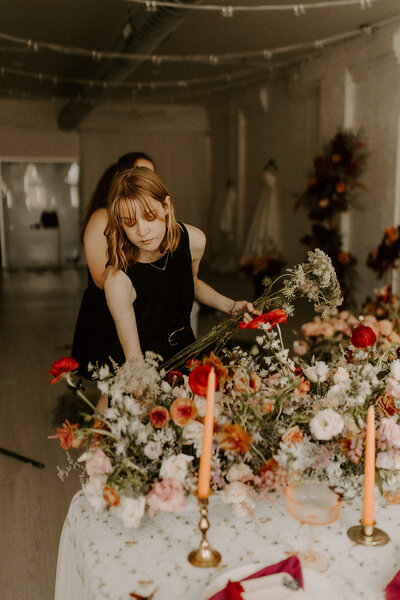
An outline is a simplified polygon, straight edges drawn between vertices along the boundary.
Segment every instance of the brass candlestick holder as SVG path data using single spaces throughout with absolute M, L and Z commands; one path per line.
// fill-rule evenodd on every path
M 351 540 L 358 544 L 370 546 L 381 546 L 386 544 L 390 539 L 388 535 L 383 531 L 375 527 L 375 522 L 371 525 L 364 525 L 361 520 L 361 525 L 352 527 L 348 529 L 347 534 Z
M 200 520 L 198 524 L 202 537 L 199 548 L 190 552 L 188 556 L 188 559 L 191 564 L 196 567 L 205 568 L 214 567 L 218 565 L 221 560 L 221 554 L 217 551 L 211 548 L 206 538 L 206 533 L 209 528 L 208 513 L 208 498 L 198 498 L 200 509 Z

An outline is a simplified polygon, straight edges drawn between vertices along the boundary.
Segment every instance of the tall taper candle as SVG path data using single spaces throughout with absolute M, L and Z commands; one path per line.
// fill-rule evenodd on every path
M 199 470 L 198 493 L 198 498 L 208 498 L 210 489 L 210 481 L 213 433 L 214 417 L 215 391 L 215 373 L 213 367 L 209 374 L 208 380 L 206 412 L 205 414 L 204 425 L 203 439 Z
M 373 526 L 374 522 L 374 498 L 375 476 L 375 410 L 373 406 L 370 406 L 368 410 L 365 450 L 364 477 L 364 484 L 363 507 L 362 517 L 361 521 L 364 526 Z

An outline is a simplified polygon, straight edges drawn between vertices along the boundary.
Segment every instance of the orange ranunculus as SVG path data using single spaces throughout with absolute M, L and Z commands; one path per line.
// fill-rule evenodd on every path
M 282 309 L 277 308 L 266 313 L 258 316 L 253 319 L 247 324 L 244 320 L 239 323 L 239 328 L 244 329 L 257 329 L 260 323 L 270 323 L 270 329 L 273 329 L 277 324 L 282 323 L 287 323 L 287 316 L 286 312 Z
M 239 454 L 243 454 L 249 450 L 252 439 L 240 424 L 225 424 L 220 432 L 216 436 L 219 444 L 224 450 L 236 452 Z
M 275 405 L 275 403 L 270 401 L 268 401 L 264 403 L 263 408 L 263 412 L 267 414 L 273 412 Z
M 351 259 L 349 253 L 345 252 L 340 252 L 337 257 L 339 262 L 344 265 L 348 265 L 350 263 Z
M 266 472 L 271 471 L 272 473 L 276 473 L 279 468 L 279 463 L 272 456 L 271 458 L 267 460 L 261 468 L 259 473 L 259 477 L 265 474 Z
M 70 357 L 65 357 L 53 363 L 49 372 L 49 374 L 54 376 L 49 383 L 54 384 L 59 381 L 60 378 L 65 374 L 76 370 L 79 366 L 78 362 L 74 359 Z
M 200 396 L 206 396 L 207 392 L 208 380 L 210 372 L 212 367 L 207 365 L 201 365 L 196 367 L 190 372 L 188 380 L 189 385 L 192 391 L 196 394 Z M 215 389 L 219 388 L 218 387 L 218 378 L 216 375 L 215 380 Z
M 207 365 L 214 368 L 215 373 L 218 380 L 221 383 L 225 382 L 229 377 L 229 373 L 227 368 L 223 364 L 221 360 L 211 351 L 210 356 L 203 358 L 203 365 Z
M 297 425 L 288 429 L 285 433 L 282 438 L 283 443 L 287 445 L 288 446 L 295 446 L 303 442 L 304 440 L 303 434 L 301 430 L 298 425 Z
M 309 392 L 311 385 L 309 380 L 304 378 L 303 377 L 297 386 L 294 391 L 295 396 L 299 398 L 301 398 L 305 396 Z
M 67 450 L 72 447 L 77 448 L 81 445 L 83 439 L 77 439 L 75 434 L 79 427 L 78 423 L 71 425 L 68 419 L 66 419 L 61 428 L 56 428 L 57 434 L 53 436 L 49 436 L 49 439 L 53 439 L 58 438 L 61 446 L 63 450 Z
M 118 506 L 120 503 L 120 499 L 119 495 L 116 490 L 112 487 L 106 484 L 103 488 L 103 497 L 106 502 L 111 506 Z
M 341 161 L 342 157 L 340 154 L 336 153 L 331 156 L 331 159 L 334 164 L 338 164 Z
M 256 392 L 260 389 L 261 383 L 261 379 L 259 375 L 254 371 L 253 370 L 250 374 L 249 382 L 249 386 L 252 391 Z
M 168 411 L 165 407 L 161 406 L 154 406 L 150 411 L 149 416 L 149 420 L 151 424 L 155 429 L 159 429 L 164 428 L 167 426 L 169 419 L 169 415 Z
M 345 182 L 341 181 L 340 181 L 336 184 L 335 188 L 337 193 L 342 194 L 344 193 L 346 189 L 346 185 Z
M 396 228 L 392 227 L 386 227 L 384 231 L 385 236 L 392 242 L 393 242 L 397 241 L 398 237 L 398 232 Z
M 183 427 L 186 425 L 197 416 L 197 409 L 195 404 L 192 399 L 188 398 L 177 398 L 172 404 L 170 408 L 170 415 L 173 422 L 178 426 Z
M 363 348 L 374 345 L 376 341 L 376 335 L 372 328 L 368 326 L 360 325 L 353 329 L 350 341 L 353 346 L 359 348 Z

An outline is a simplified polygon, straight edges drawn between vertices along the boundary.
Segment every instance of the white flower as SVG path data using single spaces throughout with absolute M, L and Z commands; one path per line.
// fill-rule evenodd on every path
M 133 397 L 129 396 L 124 396 L 124 406 L 126 410 L 130 415 L 135 416 L 139 416 L 142 411 L 142 409 L 140 405 Z
M 343 418 L 335 411 L 329 408 L 321 410 L 314 416 L 309 425 L 312 435 L 319 440 L 329 440 L 340 433 L 344 426 Z
M 400 398 L 400 382 L 395 379 L 391 377 L 388 378 L 387 387 L 387 393 L 391 395 L 396 398 Z
M 107 382 L 103 381 L 99 381 L 97 385 L 98 388 L 101 393 L 104 394 L 108 395 L 109 391 L 109 385 Z
M 253 479 L 254 475 L 251 469 L 247 464 L 243 463 L 238 463 L 240 464 L 233 465 L 229 470 L 226 477 L 229 482 L 238 481 L 245 482 Z
M 98 372 L 100 380 L 106 379 L 110 374 L 110 370 L 108 365 L 104 365 L 100 367 Z
M 145 497 L 141 496 L 136 499 L 124 496 L 120 496 L 120 503 L 117 507 L 113 507 L 113 510 L 122 521 L 125 528 L 137 528 L 144 513 L 145 509 Z
M 185 480 L 188 464 L 192 461 L 194 457 L 183 454 L 177 454 L 179 455 L 174 455 L 168 458 L 163 461 L 160 470 L 160 477 L 164 479 L 168 478 L 172 478 L 183 483 Z
M 204 430 L 204 425 L 200 422 L 196 420 L 191 420 L 183 429 L 183 435 L 185 442 L 191 444 L 202 443 L 203 434 Z
M 392 377 L 398 381 L 400 381 L 400 361 L 398 358 L 391 363 L 391 365 L 390 369 Z
M 222 491 L 222 497 L 223 501 L 227 503 L 234 504 L 245 502 L 248 498 L 247 491 L 247 486 L 243 483 L 239 481 L 234 481 L 226 486 Z
M 347 387 L 350 383 L 350 376 L 347 370 L 343 367 L 338 367 L 337 371 L 336 372 L 333 377 L 334 383 L 338 385 L 346 386 Z
M 310 381 L 315 383 L 318 382 L 325 382 L 329 369 L 328 365 L 323 361 L 316 361 L 315 366 L 305 368 L 304 371 L 305 374 Z
M 303 341 L 299 341 L 295 340 L 293 343 L 293 349 L 294 353 L 298 356 L 302 356 L 306 354 L 309 348 L 307 342 Z
M 342 403 L 346 398 L 346 394 L 345 390 L 343 386 L 338 384 L 332 386 L 329 390 L 326 396 L 326 399 L 329 406 L 331 408 L 335 407 Z
M 107 504 L 103 497 L 103 488 L 105 484 L 107 479 L 107 475 L 96 475 L 89 478 L 82 486 L 83 491 L 89 503 L 94 509 L 97 514 L 103 512 L 107 505 Z
M 400 470 L 400 452 L 391 450 L 387 452 L 378 452 L 376 460 L 376 467 L 379 468 L 391 470 Z
M 154 460 L 158 459 L 162 452 L 162 448 L 160 443 L 155 441 L 149 441 L 144 448 L 144 453 L 150 460 Z

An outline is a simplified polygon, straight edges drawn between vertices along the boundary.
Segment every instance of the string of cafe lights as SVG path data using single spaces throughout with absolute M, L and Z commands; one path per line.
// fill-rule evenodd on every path
M 144 5 L 148 11 L 155 11 L 159 8 L 164 7 L 197 11 L 219 12 L 224 17 L 230 18 L 234 17 L 235 13 L 256 12 L 291 11 L 297 16 L 301 16 L 311 9 L 336 8 L 354 6 L 358 6 L 362 9 L 366 9 L 379 2 L 383 2 L 387 0 L 329 0 L 311 3 L 272 4 L 264 5 L 242 5 L 234 6 L 230 5 L 196 4 L 188 4 L 184 2 L 174 2 L 166 0 L 126 0 L 127 2 Z
M 163 63 L 197 63 L 218 65 L 239 63 L 243 66 L 244 61 L 255 60 L 270 60 L 278 55 L 321 47 L 347 40 L 365 33 L 370 33 L 379 28 L 392 24 L 400 18 L 400 13 L 390 18 L 343 33 L 308 42 L 303 42 L 277 47 L 244 52 L 240 52 L 205 54 L 188 54 L 182 55 L 125 53 L 102 51 L 77 47 L 71 47 L 14 36 L 0 32 L 0 39 L 18 44 L 24 45 L 26 50 L 34 52 L 45 50 L 66 55 L 86 57 L 95 60 L 105 59 L 129 61 L 144 61 L 159 65 Z

